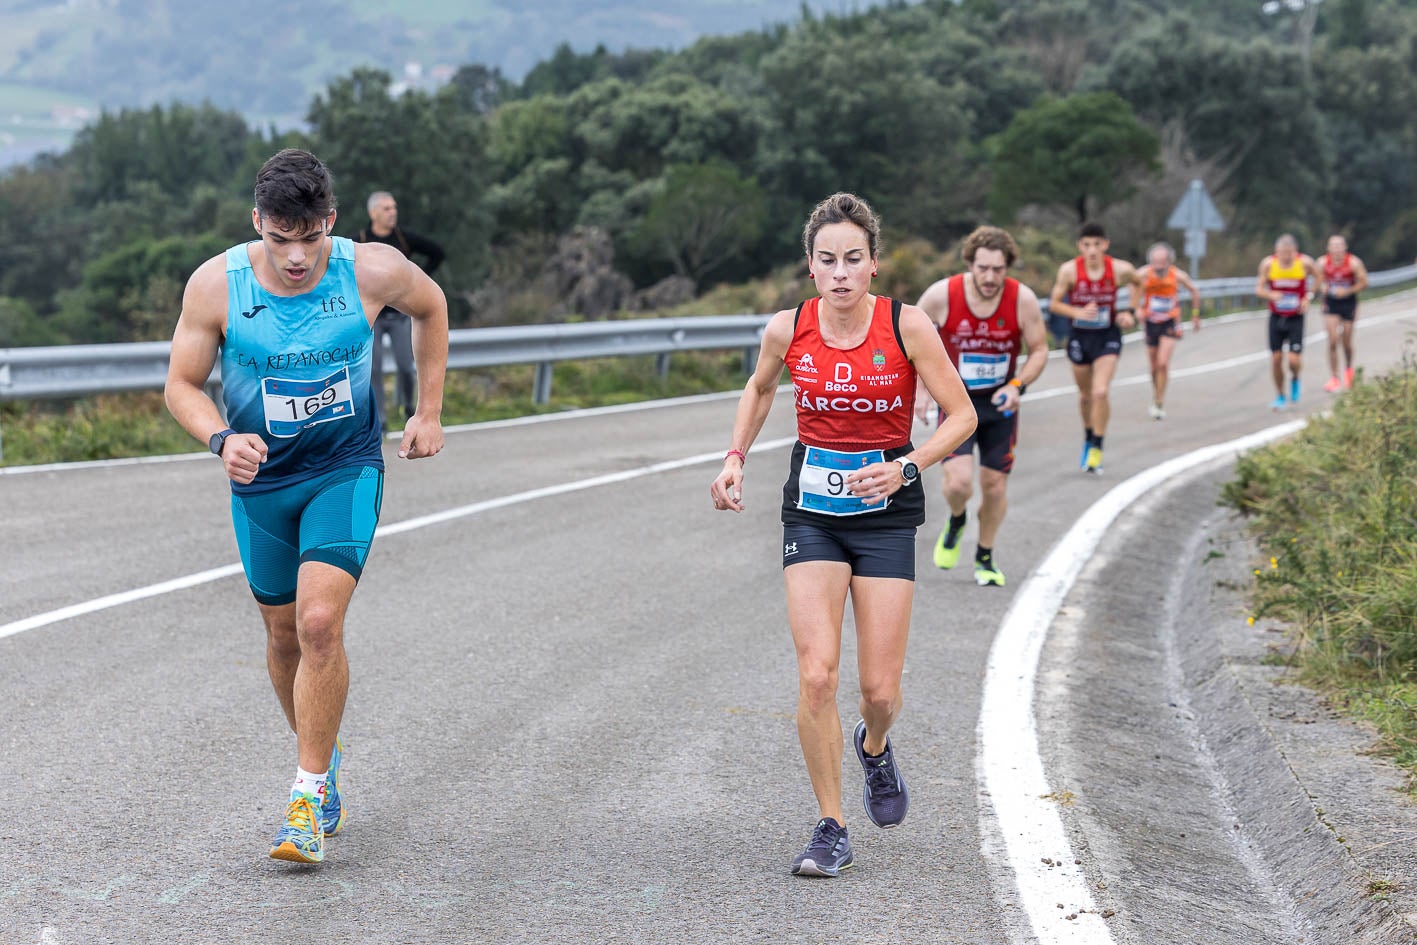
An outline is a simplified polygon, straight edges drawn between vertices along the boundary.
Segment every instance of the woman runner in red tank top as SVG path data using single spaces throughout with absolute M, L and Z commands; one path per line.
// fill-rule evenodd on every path
M 878 253 L 879 224 L 866 202 L 850 194 L 835 194 L 814 208 L 804 231 L 804 247 L 819 297 L 774 315 L 765 330 L 758 365 L 739 402 L 730 448 L 710 492 L 715 509 L 741 511 L 744 461 L 772 406 L 784 365 L 791 372 L 798 431 L 783 492 L 783 561 L 789 623 L 798 660 L 798 732 L 820 815 L 809 842 L 790 867 L 798 875 L 834 876 L 854 863 L 842 808 L 842 732 L 836 697 L 844 609 L 849 595 L 856 615 L 862 719 L 855 728 L 855 751 L 866 778 L 866 816 L 879 826 L 894 827 L 905 817 L 909 796 L 887 735 L 902 706 L 901 682 L 913 595 L 915 528 L 925 519 L 920 470 L 942 460 L 975 429 L 975 411 L 931 321 L 920 309 L 870 294 Z M 947 413 L 947 420 L 918 448 L 910 443 L 916 376 Z

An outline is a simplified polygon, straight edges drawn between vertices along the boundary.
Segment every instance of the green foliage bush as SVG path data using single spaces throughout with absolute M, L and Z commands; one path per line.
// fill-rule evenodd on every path
M 1241 457 L 1235 478 L 1224 487 L 1222 501 L 1246 514 L 1267 560 L 1256 569 L 1255 616 L 1280 618 L 1292 627 L 1298 664 L 1307 676 L 1376 724 L 1406 763 L 1417 764 L 1417 718 L 1410 710 L 1417 697 L 1417 363 L 1409 354 L 1403 371 L 1360 385 L 1337 401 L 1330 417 L 1314 418 L 1298 436 Z

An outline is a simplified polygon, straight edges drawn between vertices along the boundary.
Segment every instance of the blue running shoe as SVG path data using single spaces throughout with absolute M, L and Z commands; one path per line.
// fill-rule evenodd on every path
M 1289 399 L 1291 403 L 1297 404 L 1300 399 L 1300 378 L 1291 378 Z
M 1079 468 L 1085 470 L 1087 467 L 1087 462 L 1089 451 L 1091 447 L 1090 441 L 1085 438 L 1082 448 L 1079 461 Z
M 1271 402 L 1271 409 L 1276 412 L 1284 410 L 1286 407 L 1286 399 L 1283 395 L 1279 395 Z
M 316 805 L 316 798 L 307 794 L 300 794 L 293 797 L 288 806 L 286 820 L 272 844 L 270 858 L 293 862 L 311 864 L 320 863 L 324 857 L 324 835 Z
M 837 877 L 842 870 L 851 868 L 855 862 L 846 829 L 831 818 L 824 818 L 817 823 L 807 847 L 793 860 L 791 871 L 795 876 Z
M 895 762 L 892 747 L 888 737 L 884 751 L 879 757 L 870 757 L 864 751 L 865 723 L 862 719 L 854 730 L 854 741 L 856 753 L 865 773 L 865 781 L 863 801 L 867 815 L 876 826 L 886 828 L 898 826 L 905 818 L 909 804 L 908 791 Z
M 329 763 L 325 797 L 319 811 L 321 824 L 325 837 L 337 834 L 344 826 L 347 814 L 340 789 L 340 767 L 342 759 L 342 745 L 338 738 Z

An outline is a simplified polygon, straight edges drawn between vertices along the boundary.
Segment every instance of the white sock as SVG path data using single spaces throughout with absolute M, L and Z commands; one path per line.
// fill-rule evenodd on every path
M 296 776 L 291 791 L 292 799 L 301 794 L 313 795 L 319 802 L 324 803 L 328 772 L 318 773 L 313 773 L 298 767 Z

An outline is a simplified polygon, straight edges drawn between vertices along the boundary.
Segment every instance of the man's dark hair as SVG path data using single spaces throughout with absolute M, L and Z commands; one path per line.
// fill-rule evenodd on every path
M 1094 237 L 1103 239 L 1107 238 L 1105 227 L 1099 222 L 1091 221 L 1083 224 L 1079 231 L 1079 239 Z
M 279 152 L 268 159 L 257 174 L 254 192 L 255 206 L 261 219 L 270 219 L 302 233 L 308 233 L 318 228 L 334 210 L 336 205 L 333 189 L 333 178 L 327 167 L 309 151 L 290 148 Z

